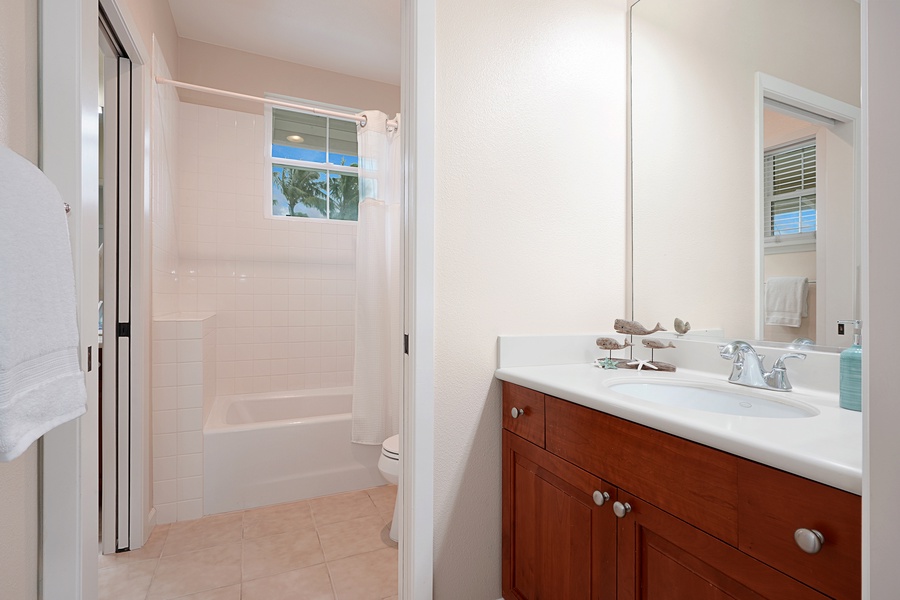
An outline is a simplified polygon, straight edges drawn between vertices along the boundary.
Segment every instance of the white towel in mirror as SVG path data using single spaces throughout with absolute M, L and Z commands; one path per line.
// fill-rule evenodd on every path
M 801 319 L 808 316 L 808 290 L 809 282 L 807 277 L 774 277 L 768 279 L 766 283 L 765 304 L 766 316 L 765 321 L 766 325 L 776 325 L 794 327 L 800 327 Z

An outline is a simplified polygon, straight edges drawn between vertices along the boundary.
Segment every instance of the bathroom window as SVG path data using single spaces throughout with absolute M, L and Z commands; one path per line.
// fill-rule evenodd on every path
M 766 152 L 764 156 L 764 182 L 765 204 L 764 236 L 766 249 L 774 251 L 780 243 L 792 246 L 791 251 L 814 250 L 817 224 L 816 199 L 816 142 L 812 139 Z M 796 247 L 805 244 L 810 248 Z
M 271 141 L 265 167 L 272 183 L 269 187 L 268 202 L 272 216 L 350 221 L 357 221 L 359 195 L 357 133 L 356 122 L 273 107 L 266 110 Z

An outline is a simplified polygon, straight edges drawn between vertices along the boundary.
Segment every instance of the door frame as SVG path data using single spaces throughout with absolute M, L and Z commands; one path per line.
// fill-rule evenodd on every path
M 432 599 L 433 561 L 433 443 L 434 365 L 433 361 L 434 245 L 435 0 L 403 0 L 402 49 L 405 190 L 407 229 L 407 328 L 410 344 L 404 393 L 401 478 L 413 485 L 402 485 L 398 496 L 403 514 L 400 598 L 423 600 Z M 75 253 L 80 331 L 92 331 L 96 324 L 97 269 L 81 269 L 87 257 L 79 250 L 96 241 L 98 220 L 97 33 L 99 14 L 97 0 L 39 0 L 42 168 L 71 206 L 70 233 Z M 88 414 L 48 433 L 41 441 L 39 515 L 41 530 L 39 592 L 41 599 L 88 599 L 97 598 L 98 469 L 97 370 L 88 375 Z M 150 273 L 148 123 L 146 116 L 152 90 L 149 55 L 133 19 L 121 0 L 99 1 L 134 64 L 134 125 L 132 156 L 133 219 L 132 398 L 132 455 L 131 462 L 132 540 L 146 540 L 155 518 L 144 475 L 149 472 L 149 387 Z M 81 338 L 82 362 L 86 363 L 89 335 Z M 96 242 L 90 258 L 96 263 Z
M 130 516 L 129 531 L 132 548 L 141 547 L 149 535 L 153 517 L 148 486 L 143 485 L 144 474 L 149 472 L 149 388 L 149 237 L 149 180 L 144 147 L 150 131 L 143 124 L 149 100 L 149 63 L 147 52 L 131 32 L 138 31 L 129 16 L 122 13 L 114 0 L 72 2 L 65 0 L 39 0 L 40 166 L 72 208 L 69 223 L 75 268 L 79 332 L 88 332 L 80 338 L 82 369 L 87 363 L 87 350 L 91 347 L 91 362 L 96 361 L 96 337 L 98 274 L 96 266 L 99 214 L 97 165 L 99 136 L 97 114 L 99 5 L 103 8 L 109 22 L 132 61 L 133 126 L 131 194 L 133 201 L 132 255 L 131 378 Z M 98 543 L 98 371 L 94 369 L 85 374 L 88 394 L 87 414 L 46 434 L 39 443 L 39 598 L 97 598 Z
M 853 128 L 853 242 L 853 264 L 858 266 L 862 264 L 861 231 L 861 168 L 862 162 L 861 109 L 812 90 L 758 71 L 755 75 L 755 180 L 754 198 L 757 203 L 755 230 L 755 262 L 755 289 L 756 305 L 755 334 L 758 339 L 764 339 L 765 317 L 765 291 L 760 274 L 764 272 L 765 251 L 761 233 L 764 221 L 764 173 L 762 158 L 765 152 L 764 129 L 765 99 L 770 99 L 813 115 L 825 117 Z M 851 292 L 852 318 L 860 318 L 860 278 L 853 278 Z M 827 289 L 827 275 L 824 269 L 824 253 L 819 251 L 817 238 L 817 270 L 818 290 Z M 821 322 L 825 315 L 820 313 L 817 318 Z

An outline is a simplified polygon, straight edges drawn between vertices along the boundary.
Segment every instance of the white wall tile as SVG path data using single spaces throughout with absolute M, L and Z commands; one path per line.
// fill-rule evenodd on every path
M 152 389 L 151 396 L 151 406 L 153 411 L 160 411 L 173 410 L 178 408 L 177 400 L 178 388 L 174 386 L 170 387 L 157 387 Z
M 154 482 L 153 490 L 154 498 L 154 503 L 163 504 L 171 503 L 177 500 L 177 479 L 172 479 L 170 480 L 166 480 Z
M 182 455 L 177 457 L 177 477 L 181 478 L 188 477 L 197 477 L 203 475 L 203 455 L 199 453 L 193 454 Z
M 176 365 L 177 369 L 177 385 L 182 386 L 199 385 L 203 382 L 202 362 L 189 362 L 187 363 L 179 363 Z
M 179 455 L 201 453 L 203 452 L 203 442 L 202 431 L 177 432 L 177 450 Z
M 152 442 L 153 458 L 158 458 L 172 456 L 176 456 L 177 450 L 176 435 L 173 433 L 166 434 L 154 433 Z
M 188 409 L 178 409 L 176 423 L 178 432 L 190 432 L 201 431 L 202 427 L 202 408 L 192 408 Z M 179 455 L 184 454 L 180 452 Z
M 176 404 L 175 408 L 183 409 L 192 408 L 202 408 L 203 404 L 204 389 L 204 385 L 183 385 L 176 388 L 177 392 L 176 397 Z
M 175 503 L 159 503 L 154 499 L 154 505 L 157 511 L 157 524 L 165 524 L 177 522 L 177 508 Z
M 201 499 L 203 492 L 203 477 L 186 477 L 177 479 L 177 500 L 182 501 L 182 500 Z
M 152 421 L 153 433 L 158 434 L 177 433 L 177 416 L 175 410 L 163 410 L 161 411 L 153 411 L 152 416 Z
M 174 456 L 165 457 L 154 458 L 153 465 L 154 480 L 159 481 L 174 479 L 177 477 L 177 458 Z
M 202 499 L 193 499 L 177 502 L 177 520 L 182 521 L 198 519 L 203 516 L 203 503 Z

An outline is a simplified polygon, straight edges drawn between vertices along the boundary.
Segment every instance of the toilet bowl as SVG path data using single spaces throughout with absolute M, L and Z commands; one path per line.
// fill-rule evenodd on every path
M 381 455 L 378 464 L 378 468 L 382 475 L 389 483 L 398 484 L 399 480 L 399 435 L 395 435 L 388 438 L 383 442 Z M 394 513 L 390 531 L 390 537 L 392 541 L 397 542 L 399 533 L 398 529 L 398 508 L 399 504 L 395 499 Z

